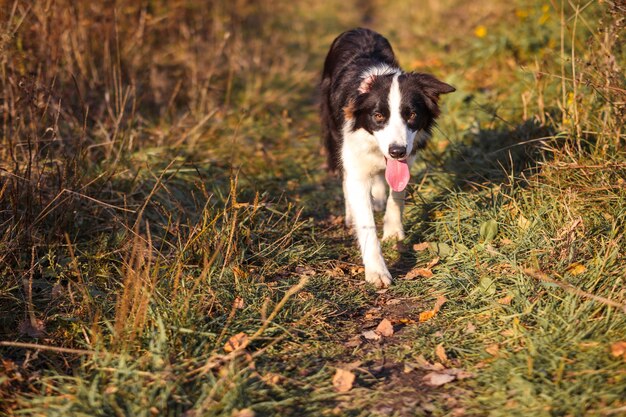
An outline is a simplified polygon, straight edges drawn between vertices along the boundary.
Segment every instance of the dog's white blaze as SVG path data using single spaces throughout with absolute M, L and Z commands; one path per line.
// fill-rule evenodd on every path
M 359 88 L 359 93 L 365 93 L 369 91 L 372 83 L 376 77 L 386 75 L 394 74 L 398 74 L 399 70 L 390 66 L 386 64 L 381 64 L 376 66 L 371 67 L 362 74 L 361 77 L 362 81 Z
M 407 156 L 411 153 L 415 136 L 415 132 L 411 131 L 402 117 L 401 112 L 401 93 L 398 78 L 400 74 L 396 74 L 393 79 L 390 88 L 388 99 L 390 114 L 387 124 L 382 130 L 376 131 L 374 133 L 381 151 L 386 158 L 390 158 L 389 149 L 390 145 L 402 146 L 406 147 Z

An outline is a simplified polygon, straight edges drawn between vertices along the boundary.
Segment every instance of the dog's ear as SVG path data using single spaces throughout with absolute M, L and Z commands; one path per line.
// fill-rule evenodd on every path
M 440 94 L 447 94 L 456 91 L 454 87 L 446 83 L 439 80 L 432 75 L 424 73 L 410 73 L 409 75 L 411 80 L 415 83 L 423 95 L 424 96 L 426 105 L 432 113 L 435 118 L 440 114 L 438 104 Z
M 413 73 L 412 75 L 420 85 L 426 95 L 430 98 L 434 100 L 438 100 L 440 94 L 447 94 L 456 91 L 454 87 L 446 83 L 439 80 L 432 75 L 424 73 Z
M 371 91 L 372 84 L 373 84 L 377 76 L 377 75 L 373 74 L 369 74 L 371 75 L 366 76 L 361 82 L 358 89 L 359 94 L 363 94 L 368 93 Z

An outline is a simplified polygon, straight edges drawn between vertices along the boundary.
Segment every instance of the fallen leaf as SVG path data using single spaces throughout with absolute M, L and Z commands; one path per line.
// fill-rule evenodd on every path
M 415 323 L 415 321 L 411 319 L 407 318 L 402 318 L 398 319 L 399 322 L 406 325 Z
M 505 238 L 501 238 L 500 240 L 500 244 L 503 245 L 509 245 L 513 244 L 513 241 L 511 239 Z
M 283 378 L 283 376 L 279 374 L 270 372 L 269 372 L 264 375 L 260 378 L 265 382 L 274 385 L 278 384 Z
M 385 302 L 386 305 L 396 305 L 401 303 L 403 301 L 400 299 L 391 299 Z
M 416 251 L 423 251 L 428 249 L 430 245 L 428 242 L 421 242 L 423 243 L 415 244 L 413 246 L 413 250 Z
M 405 279 L 409 280 L 413 279 L 417 277 L 430 278 L 433 276 L 433 272 L 429 269 L 425 268 L 415 268 L 407 273 L 404 278 Z
M 436 300 L 435 305 L 432 311 L 439 312 L 440 309 L 447 300 L 444 295 L 439 295 Z
M 453 252 L 453 248 L 449 245 L 445 243 L 436 242 L 433 242 L 429 243 L 429 248 L 431 252 L 439 257 L 444 258 L 452 254 Z
M 505 305 L 510 305 L 513 298 L 511 295 L 508 295 L 504 297 L 497 300 L 498 304 Z
M 499 345 L 497 344 L 493 344 L 491 345 L 490 345 L 484 350 L 488 353 L 493 356 L 497 356 L 499 352 Z
M 522 215 L 521 214 L 519 215 L 517 223 L 518 223 L 518 227 L 523 230 L 527 230 L 531 225 L 531 222 L 526 218 Z
M 489 242 L 493 240 L 497 234 L 498 230 L 498 224 L 495 220 L 491 219 L 481 224 L 480 229 L 480 236 L 484 242 Z
M 611 345 L 611 352 L 612 356 L 617 357 L 622 356 L 623 359 L 626 360 L 626 341 L 618 341 L 620 342 L 616 342 Z
M 239 410 L 235 409 L 231 414 L 231 417 L 255 417 L 256 415 L 254 411 L 251 409 L 247 408 L 245 409 Z
M 574 262 L 567 267 L 566 272 L 568 272 L 572 275 L 576 276 L 581 274 L 585 272 L 586 270 L 586 266 L 578 262 Z
M 430 320 L 436 313 L 435 311 L 429 310 L 430 311 L 425 311 L 420 313 L 419 316 L 419 320 L 420 322 L 424 322 Z
M 474 374 L 471 373 L 461 369 L 456 368 L 453 368 L 445 370 L 445 373 L 455 376 L 457 380 L 461 380 L 474 377 Z
M 470 334 L 475 333 L 476 329 L 476 327 L 473 323 L 469 322 L 466 327 L 465 332 L 466 334 Z
M 445 373 L 431 372 L 427 374 L 421 379 L 428 385 L 433 386 L 439 386 L 443 385 L 452 381 L 456 378 L 454 375 L 450 375 Z
M 392 336 L 394 333 L 393 325 L 391 323 L 388 319 L 383 319 L 379 324 L 376 329 L 376 332 L 380 334 L 381 336 L 388 337 Z
M 372 307 L 365 313 L 364 318 L 367 321 L 373 320 L 379 318 L 381 314 L 381 308 L 379 307 Z
M 441 343 L 436 347 L 435 351 L 436 355 L 442 363 L 443 362 L 447 362 L 448 358 L 442 343 Z
M 439 257 L 435 257 L 427 264 L 426 269 L 431 269 L 439 263 L 440 259 Z
M 332 382 L 335 389 L 339 392 L 347 392 L 352 389 L 355 379 L 355 375 L 350 371 L 338 368 L 333 378 Z
M 486 276 L 482 278 L 481 277 L 478 287 L 479 290 L 484 293 L 491 296 L 495 294 L 496 292 L 496 287 L 492 279 Z
M 376 341 L 380 340 L 382 336 L 376 332 L 372 330 L 370 330 L 362 332 L 362 336 L 366 339 L 368 340 L 372 340 Z
M 356 335 L 343 344 L 345 345 L 343 346 L 350 347 L 356 347 L 360 346 L 362 342 L 361 337 L 360 335 Z
M 513 329 L 506 329 L 499 333 L 503 336 L 508 337 L 513 337 L 518 333 Z
M 243 299 L 240 297 L 236 297 L 234 301 L 233 305 L 235 309 L 243 309 L 245 306 Z
M 241 332 L 231 337 L 226 343 L 223 348 L 225 352 L 229 353 L 237 350 L 244 349 L 248 345 L 249 341 L 248 334 Z
M 434 306 L 432 310 L 425 311 L 420 313 L 419 318 L 419 322 L 424 322 L 429 320 L 437 314 L 440 310 L 442 306 L 447 300 L 444 296 L 440 295 L 441 296 L 438 296 Z

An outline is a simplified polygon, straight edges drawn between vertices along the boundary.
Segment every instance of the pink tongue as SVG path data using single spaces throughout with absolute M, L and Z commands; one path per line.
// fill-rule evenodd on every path
M 404 161 L 400 161 L 392 159 L 387 159 L 385 177 L 388 183 L 393 190 L 397 192 L 404 190 L 407 185 L 409 181 L 410 175 L 408 164 Z

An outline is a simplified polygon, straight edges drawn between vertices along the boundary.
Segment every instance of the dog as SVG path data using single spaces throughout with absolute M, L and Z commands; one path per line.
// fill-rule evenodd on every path
M 320 108 L 323 144 L 326 150 L 329 171 L 341 173 L 345 205 L 345 223 L 355 231 L 364 264 L 366 281 L 378 287 L 386 287 L 391 284 L 392 278 L 385 263 L 377 235 L 373 210 L 381 211 L 386 206 L 383 229 L 383 240 L 405 238 L 402 222 L 405 192 L 410 176 L 409 168 L 415 160 L 417 151 L 425 147 L 440 111 L 438 104 L 440 95 L 454 92 L 455 88 L 428 74 L 403 71 L 399 66 L 389 41 L 381 35 L 369 29 L 357 28 L 343 33 L 334 40 L 325 60 L 320 88 L 321 97 Z M 390 187 L 388 198 L 385 181 Z

